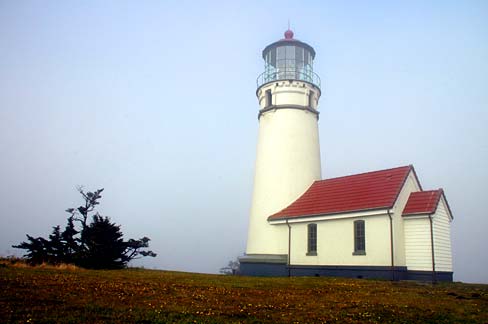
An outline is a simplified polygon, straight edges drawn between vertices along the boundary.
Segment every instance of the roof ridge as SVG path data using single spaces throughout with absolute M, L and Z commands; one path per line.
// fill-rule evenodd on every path
M 433 197 L 436 197 L 438 191 L 434 190 L 430 191 L 428 191 L 426 192 L 430 194 L 429 199 L 427 203 L 427 204 L 429 207 L 433 199 Z M 435 209 L 437 208 L 438 202 L 437 200 L 437 203 L 435 207 L 436 207 Z
M 330 180 L 341 179 L 351 177 L 368 174 L 381 172 L 394 170 L 398 169 L 405 168 L 413 169 L 413 165 L 411 164 L 407 165 L 405 165 L 403 166 L 390 168 L 386 169 L 371 171 L 364 172 L 342 176 L 330 178 L 328 178 L 320 180 L 316 180 L 315 182 L 320 182 Z

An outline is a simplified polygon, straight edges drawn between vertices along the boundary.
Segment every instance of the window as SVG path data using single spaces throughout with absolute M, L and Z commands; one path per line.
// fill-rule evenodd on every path
M 317 255 L 317 224 L 309 224 L 308 227 L 308 248 L 307 255 Z
M 272 97 L 271 90 L 266 90 L 265 94 L 266 96 L 266 107 L 268 107 L 272 105 Z
M 364 220 L 356 220 L 358 221 L 354 221 L 354 250 L 353 255 L 364 255 L 366 254 L 365 249 L 365 224 Z
M 314 108 L 313 101 L 314 96 L 314 92 L 312 91 L 310 91 L 309 94 L 309 106 L 310 108 Z

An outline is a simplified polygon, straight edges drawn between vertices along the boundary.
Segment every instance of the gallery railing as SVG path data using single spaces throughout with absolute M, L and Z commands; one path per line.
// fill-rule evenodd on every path
M 282 69 L 284 70 L 279 70 L 271 72 L 270 71 L 266 71 L 259 75 L 257 79 L 257 86 L 258 88 L 264 84 L 275 81 L 280 80 L 299 80 L 308 82 L 313 84 L 320 89 L 321 85 L 321 81 L 319 76 L 315 72 L 311 71 L 302 71 L 295 69 Z

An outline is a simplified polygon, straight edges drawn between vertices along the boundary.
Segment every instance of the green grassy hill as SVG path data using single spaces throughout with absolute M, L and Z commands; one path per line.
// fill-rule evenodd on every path
M 432 285 L 428 284 L 331 278 L 254 278 L 144 270 L 94 271 L 90 270 L 19 267 L 0 263 L 0 323 L 7 323 L 324 323 L 482 323 L 488 323 L 488 285 L 476 285 L 457 283 Z

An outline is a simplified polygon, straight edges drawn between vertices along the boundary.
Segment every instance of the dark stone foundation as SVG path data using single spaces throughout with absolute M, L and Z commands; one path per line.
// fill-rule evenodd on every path
M 405 267 L 371 266 L 345 266 L 333 265 L 321 266 L 287 265 L 287 259 L 286 255 L 247 255 L 240 258 L 240 271 L 241 275 L 250 276 L 320 276 L 335 277 L 358 278 L 370 279 L 399 280 L 433 281 L 433 280 L 451 282 L 453 281 L 453 272 L 436 272 L 434 277 L 432 271 L 415 271 L 409 270 Z

